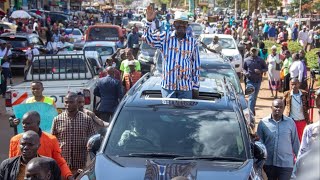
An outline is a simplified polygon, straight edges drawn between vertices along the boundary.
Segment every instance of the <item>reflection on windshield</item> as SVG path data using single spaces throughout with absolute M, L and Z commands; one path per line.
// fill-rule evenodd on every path
M 235 43 L 234 43 L 233 39 L 229 38 L 220 38 L 219 41 L 219 43 L 222 47 L 222 49 L 236 49 Z M 213 36 L 211 39 L 211 37 L 209 38 L 205 38 L 202 40 L 204 44 L 209 45 L 213 40 Z
M 100 54 L 104 53 L 102 54 L 104 55 L 112 55 L 113 53 L 113 48 L 108 46 L 87 46 L 89 47 L 85 47 L 84 50 L 85 51 L 96 51 Z
M 117 155 L 124 156 L 133 153 L 169 153 L 180 154 L 184 156 L 209 156 L 245 158 L 245 154 L 243 140 L 241 134 L 239 125 L 234 112 L 220 111 L 193 111 L 187 108 L 180 108 L 163 110 L 159 110 L 157 106 L 149 109 L 143 109 L 135 108 L 122 110 L 110 135 L 106 150 L 107 155 Z
M 235 89 L 237 93 L 241 93 L 241 90 L 239 86 L 240 82 L 239 81 L 236 73 L 231 69 L 205 69 L 205 67 L 202 67 L 200 71 L 200 77 L 214 79 L 224 79 L 222 78 L 227 77 L 230 82 L 231 82 Z

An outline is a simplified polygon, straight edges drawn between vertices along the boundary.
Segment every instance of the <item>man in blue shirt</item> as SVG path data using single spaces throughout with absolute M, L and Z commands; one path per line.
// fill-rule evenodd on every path
M 293 168 L 294 162 L 294 157 L 297 157 L 300 145 L 296 128 L 294 121 L 290 118 L 283 115 L 284 109 L 284 102 L 280 99 L 273 100 L 272 107 L 272 114 L 264 118 L 259 122 L 257 132 L 261 142 L 265 144 L 267 151 L 267 158 L 264 166 L 264 170 L 269 180 L 289 180 L 291 176 Z
M 264 40 L 268 40 L 269 24 L 267 23 L 265 23 L 263 30 L 263 32 Z
M 269 29 L 268 33 L 269 37 L 269 40 L 275 41 L 276 39 L 276 29 L 274 24 L 272 24 L 272 25 Z
M 106 77 L 100 78 L 94 90 L 94 95 L 99 97 L 101 98 L 101 102 L 99 107 L 98 108 L 98 117 L 99 117 L 106 122 L 110 122 L 110 118 L 111 118 L 117 106 L 123 95 L 122 91 L 122 87 L 120 81 L 114 78 L 114 69 L 111 67 L 107 67 L 106 71 L 108 75 Z
M 127 42 L 127 47 L 133 50 L 132 51 L 132 52 L 135 59 L 137 59 L 137 55 L 139 50 L 139 38 L 138 27 L 134 26 L 132 29 L 131 33 L 128 35 Z

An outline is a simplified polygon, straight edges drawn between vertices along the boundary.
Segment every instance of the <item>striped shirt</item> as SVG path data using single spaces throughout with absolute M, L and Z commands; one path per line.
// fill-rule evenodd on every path
M 88 140 L 91 136 L 95 134 L 95 129 L 93 120 L 88 116 L 84 113 L 79 111 L 74 118 L 69 117 L 66 111 L 54 118 L 52 126 L 52 135 L 56 136 L 59 142 L 62 156 L 65 158 L 70 169 L 81 169 L 85 167 L 86 163 L 87 154 L 87 150 L 86 145 Z
M 198 45 L 196 39 L 187 35 L 184 39 L 180 40 L 175 36 L 175 31 L 171 32 L 166 32 L 154 34 L 152 33 L 151 22 L 147 22 L 146 25 L 147 29 L 143 37 L 144 37 L 147 43 L 156 48 L 160 49 L 164 57 L 163 68 L 162 80 L 161 85 L 163 89 L 172 90 L 189 91 L 193 89 L 199 89 L 200 62 L 199 52 Z

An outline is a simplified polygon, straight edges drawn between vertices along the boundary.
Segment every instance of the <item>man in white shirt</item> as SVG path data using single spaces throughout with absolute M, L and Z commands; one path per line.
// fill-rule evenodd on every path
M 311 50 L 312 48 L 312 46 L 314 38 L 314 30 L 312 29 L 310 29 L 308 33 L 308 37 L 307 48 L 307 52 Z
M 308 31 L 306 29 L 308 28 L 305 26 L 303 26 L 303 29 L 299 32 L 298 37 L 298 41 L 300 44 L 304 49 L 305 51 L 307 46 L 308 40 Z
M 54 38 L 52 36 L 51 41 L 48 42 L 46 47 L 47 51 L 47 53 L 52 54 L 54 54 L 58 51 L 57 44 L 58 43 L 54 42 Z
M 209 22 L 206 22 L 206 25 L 204 33 L 209 34 L 214 34 L 215 32 L 214 33 L 214 28 L 210 26 Z
M 30 47 L 26 52 L 27 60 L 26 65 L 24 71 L 26 74 L 26 71 L 31 63 L 33 59 L 33 58 L 35 55 L 39 55 L 40 53 L 38 49 L 39 48 L 34 47 L 34 43 L 32 43 L 31 42 Z
M 37 31 L 38 29 L 38 24 L 37 19 L 35 19 L 33 25 L 33 31 Z
M 9 49 L 11 48 L 10 44 L 7 44 L 6 41 L 2 40 L 0 40 L 0 50 L 1 66 L 2 72 L 1 70 L 0 78 L 2 74 L 4 78 L 3 81 L 0 80 L 1 88 L 1 92 L 3 96 L 4 97 L 7 87 L 7 79 L 10 78 L 11 80 L 12 76 L 10 68 L 10 61 L 8 58 L 8 56 L 12 54 L 11 50 Z
M 302 63 L 299 59 L 299 54 L 295 53 L 292 55 L 292 59 L 293 61 L 291 65 L 289 70 L 290 74 L 290 78 L 296 78 L 298 79 L 300 83 L 302 83 L 304 79 L 304 66 L 303 61 Z
M 218 36 L 214 36 L 214 38 L 212 42 L 212 43 L 209 44 L 206 48 L 210 51 L 214 53 L 218 53 L 220 54 L 222 50 L 222 48 L 219 43 L 219 38 Z M 203 45 L 205 46 L 204 43 Z

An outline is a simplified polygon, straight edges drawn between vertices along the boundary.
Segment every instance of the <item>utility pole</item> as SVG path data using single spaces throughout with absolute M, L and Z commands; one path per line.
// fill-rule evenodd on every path
M 250 16 L 250 0 L 248 0 L 248 11 L 247 15 Z
M 237 3 L 238 5 L 237 0 L 235 0 L 235 20 L 237 20 L 238 13 L 237 12 Z

